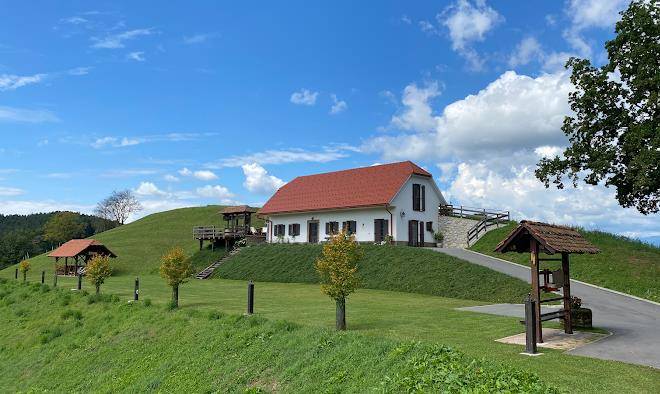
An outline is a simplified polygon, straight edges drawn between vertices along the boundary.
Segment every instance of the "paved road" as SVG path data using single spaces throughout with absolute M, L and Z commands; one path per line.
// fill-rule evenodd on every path
M 614 360 L 649 366 L 660 369 L 660 306 L 573 281 L 571 281 L 571 294 L 581 298 L 585 307 L 593 310 L 593 325 L 610 331 L 613 335 L 596 342 L 570 351 L 569 353 L 604 359 Z M 456 248 L 432 249 L 506 274 L 530 282 L 529 268 L 504 262 L 500 260 L 463 249 Z

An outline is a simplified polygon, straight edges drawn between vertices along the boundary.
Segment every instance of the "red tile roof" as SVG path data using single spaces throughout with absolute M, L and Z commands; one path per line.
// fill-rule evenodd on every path
M 540 251 L 550 254 L 559 253 L 588 253 L 592 254 L 599 253 L 600 250 L 583 237 L 577 230 L 569 227 L 531 221 L 523 220 L 510 234 L 497 245 L 495 251 L 503 253 L 513 251 L 521 253 L 530 251 L 530 236 L 540 243 Z
M 91 247 L 97 251 L 103 251 L 112 256 L 113 257 L 117 257 L 110 250 L 101 243 L 95 240 L 91 239 L 75 239 L 67 242 L 62 245 L 58 248 L 51 252 L 48 256 L 51 257 L 74 257 L 84 252 Z
M 283 186 L 270 198 L 258 213 L 266 215 L 277 213 L 310 211 L 375 206 L 384 206 L 389 203 L 407 180 L 413 174 L 430 177 L 430 173 L 410 161 L 401 162 L 298 177 Z

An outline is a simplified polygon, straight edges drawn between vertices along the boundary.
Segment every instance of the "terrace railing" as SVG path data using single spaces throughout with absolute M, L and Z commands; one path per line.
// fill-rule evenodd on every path
M 510 219 L 510 211 L 499 211 L 480 208 L 473 208 L 461 206 L 445 205 L 441 205 L 439 208 L 440 215 L 464 218 L 478 221 L 475 225 L 468 230 L 466 235 L 468 248 L 472 242 L 477 240 L 481 234 L 487 232 L 491 226 L 499 227 L 500 224 L 506 224 Z

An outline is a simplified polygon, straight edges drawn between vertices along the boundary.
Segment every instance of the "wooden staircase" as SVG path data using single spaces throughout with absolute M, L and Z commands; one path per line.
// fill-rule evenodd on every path
M 240 247 L 236 249 L 234 249 L 221 259 L 213 263 L 195 275 L 195 279 L 207 279 L 212 276 L 215 270 L 227 259 L 232 256 L 236 254 L 240 251 Z

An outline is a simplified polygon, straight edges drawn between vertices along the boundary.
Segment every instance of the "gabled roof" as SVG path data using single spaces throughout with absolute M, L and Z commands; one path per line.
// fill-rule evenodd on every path
M 530 252 L 530 239 L 532 238 L 539 242 L 540 252 L 544 252 L 549 254 L 560 253 L 587 253 L 594 254 L 601 251 L 588 241 L 577 231 L 569 227 L 554 225 L 543 223 L 523 220 L 519 224 L 508 236 L 497 245 L 495 251 L 503 253 L 511 251 L 522 252 Z
M 410 161 L 394 163 L 298 177 L 283 186 L 268 200 L 259 213 L 265 215 L 277 213 L 298 212 L 378 206 L 384 206 L 391 202 L 403 185 L 413 174 L 430 178 L 431 174 Z
M 117 256 L 101 243 L 92 239 L 74 239 L 65 243 L 53 251 L 47 256 L 52 257 L 74 257 L 89 251 L 99 252 L 113 257 Z
M 253 213 L 258 212 L 256 208 L 249 207 L 248 205 L 242 205 L 238 206 L 227 206 L 219 213 L 226 214 L 248 213 Z

